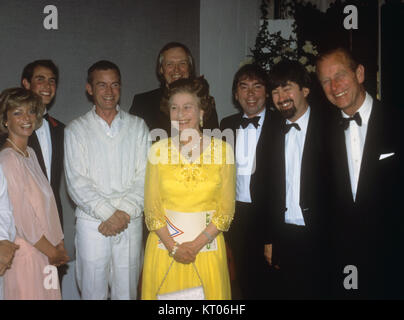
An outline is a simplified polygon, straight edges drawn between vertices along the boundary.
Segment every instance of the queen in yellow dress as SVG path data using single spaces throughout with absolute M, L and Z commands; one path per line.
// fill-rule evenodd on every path
M 200 126 L 214 107 L 214 100 L 209 94 L 209 86 L 204 78 L 191 79 L 180 79 L 171 84 L 162 101 L 162 109 L 169 112 L 172 124 L 178 134 L 168 139 L 161 139 L 150 148 L 145 185 L 145 221 L 150 232 L 146 244 L 142 284 L 142 299 L 157 299 L 158 294 L 162 295 L 203 285 L 205 300 L 231 299 L 231 292 L 224 238 L 222 232 L 228 230 L 234 215 L 235 203 L 235 167 L 232 147 L 220 139 L 201 134 Z

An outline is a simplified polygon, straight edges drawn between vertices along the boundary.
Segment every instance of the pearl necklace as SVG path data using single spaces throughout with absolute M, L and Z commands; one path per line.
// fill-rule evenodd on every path
M 17 152 L 21 154 L 22 156 L 27 157 L 29 156 L 29 154 L 26 150 L 26 155 L 25 152 L 20 149 L 10 138 L 5 139 L 15 148 Z

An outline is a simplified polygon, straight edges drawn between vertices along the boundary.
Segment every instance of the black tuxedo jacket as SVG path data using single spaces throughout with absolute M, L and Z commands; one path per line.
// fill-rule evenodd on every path
M 338 120 L 334 121 L 330 144 L 330 155 L 331 163 L 329 172 L 332 180 L 333 206 L 330 235 L 332 235 L 336 270 L 339 281 L 337 285 L 337 294 L 366 298 L 403 297 L 402 268 L 402 252 L 404 247 L 403 236 L 403 217 L 404 213 L 402 201 L 403 171 L 402 165 L 403 146 L 400 122 L 403 118 L 400 111 L 387 106 L 382 106 L 378 101 L 374 100 L 369 120 L 357 189 L 356 200 L 353 200 L 350 181 L 344 130 L 337 124 Z M 347 265 L 357 266 L 359 283 L 357 292 L 342 289 L 343 268 Z M 385 158 L 381 155 L 390 155 Z
M 51 172 L 51 179 L 50 184 L 52 188 L 56 202 L 58 210 L 60 221 L 63 229 L 63 215 L 61 202 L 60 195 L 60 188 L 61 178 L 63 170 L 64 148 L 64 131 L 65 125 L 61 122 L 49 116 L 48 120 L 49 124 L 52 147 Z M 35 130 L 28 140 L 28 145 L 35 151 L 38 161 L 43 172 L 46 178 L 47 176 L 46 169 L 40 145 Z
M 265 118 L 259 139 L 256 147 L 255 160 L 256 160 L 254 173 L 251 175 L 250 186 L 250 193 L 253 206 L 254 205 L 258 205 L 258 195 L 262 187 L 260 184 L 261 182 L 260 176 L 262 176 L 264 168 L 265 168 L 264 164 L 266 161 L 267 154 L 269 149 L 269 138 L 271 135 L 272 122 L 275 121 L 274 117 L 276 117 L 276 111 L 272 111 L 268 106 L 265 112 Z M 240 127 L 241 121 L 244 113 L 237 113 L 239 114 L 232 115 L 223 119 L 220 124 L 220 130 L 222 131 L 227 129 L 231 129 L 234 137 L 234 141 L 228 141 L 234 148 L 235 153 L 237 131 Z
M 169 116 L 160 110 L 160 103 L 163 96 L 164 90 L 163 88 L 158 88 L 158 89 L 135 95 L 133 99 L 133 102 L 129 112 L 134 115 L 144 119 L 149 128 L 150 131 L 157 128 L 164 129 L 168 134 L 168 136 L 171 136 L 171 125 L 170 121 Z M 204 129 L 214 129 L 219 127 L 218 118 L 217 114 L 216 109 L 213 109 L 212 113 L 209 118 L 205 121 L 204 125 Z

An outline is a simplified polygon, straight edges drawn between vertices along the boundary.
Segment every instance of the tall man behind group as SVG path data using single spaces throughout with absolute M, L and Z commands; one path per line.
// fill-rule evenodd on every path
M 332 180 L 333 205 L 335 210 L 329 212 L 331 218 L 334 261 L 334 292 L 337 298 L 396 298 L 404 296 L 403 283 L 403 262 L 402 253 L 404 244 L 402 187 L 403 183 L 403 147 L 401 125 L 403 118 L 397 107 L 383 106 L 366 92 L 364 86 L 365 68 L 355 60 L 348 50 L 337 48 L 321 54 L 317 62 L 317 74 L 328 100 L 340 110 L 336 119 L 330 126 L 332 134 L 329 144 L 331 155 L 329 166 L 329 175 Z
M 181 43 L 175 42 L 170 42 L 163 46 L 157 57 L 156 68 L 156 74 L 161 86 L 154 90 L 135 95 L 130 109 L 130 113 L 144 119 L 150 130 L 157 129 L 164 129 L 169 137 L 171 134 L 171 123 L 169 117 L 160 108 L 160 104 L 165 88 L 174 81 L 183 78 L 194 78 L 196 75 L 195 61 L 188 47 Z M 204 123 L 203 129 L 214 129 L 219 127 L 216 109 L 214 108 L 209 117 Z
M 67 185 L 70 196 L 76 204 L 76 273 L 79 287 L 83 299 L 107 299 L 109 286 L 111 290 L 111 299 L 136 299 L 139 276 L 143 259 L 142 236 L 143 228 L 142 217 L 144 197 L 144 181 L 149 143 L 148 138 L 149 132 L 143 120 L 127 113 L 120 108 L 119 104 L 121 89 L 121 75 L 118 66 L 108 61 L 98 61 L 89 68 L 86 89 L 94 103 L 93 109 L 69 124 L 65 131 L 65 166 Z

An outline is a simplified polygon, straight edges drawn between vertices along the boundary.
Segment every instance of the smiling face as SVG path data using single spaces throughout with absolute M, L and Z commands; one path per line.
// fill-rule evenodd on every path
M 27 140 L 29 136 L 33 133 L 36 123 L 36 111 L 34 107 L 27 103 L 7 111 L 7 118 L 6 125 L 8 129 L 8 136 L 15 142 L 23 140 Z
M 55 74 L 49 68 L 42 66 L 37 66 L 34 70 L 31 80 L 23 79 L 22 83 L 26 90 L 30 90 L 34 92 L 39 95 L 42 99 L 42 101 L 45 106 L 51 103 L 56 93 L 56 86 L 57 88 L 56 78 Z
M 356 70 L 352 70 L 349 65 L 347 58 L 341 53 L 337 52 L 325 57 L 317 63 L 317 72 L 319 80 L 327 97 L 330 102 L 342 110 L 348 115 L 353 115 L 363 103 L 365 99 L 365 91 L 362 85 L 364 81 L 364 68 L 361 64 L 357 66 Z
M 285 86 L 280 86 L 272 90 L 272 98 L 275 106 L 280 112 L 284 118 L 288 119 L 293 122 L 300 118 L 304 114 L 308 107 L 308 104 L 306 99 L 308 95 L 310 90 L 304 87 L 300 88 L 298 84 L 288 80 Z
M 115 110 L 120 98 L 120 90 L 121 86 L 120 79 L 119 75 L 117 71 L 113 69 L 109 69 L 105 70 L 97 70 L 93 71 L 91 84 L 87 83 L 86 87 L 88 94 L 92 96 L 95 105 L 97 109 L 104 111 L 111 110 Z
M 160 69 L 160 72 L 164 77 L 166 81 L 166 84 L 169 84 L 176 80 L 183 78 L 189 78 L 189 67 L 190 69 L 188 57 L 185 51 L 180 47 L 175 47 L 165 51 L 163 54 L 163 57 Z
M 179 92 L 172 96 L 169 103 L 170 117 L 173 126 L 181 132 L 186 129 L 194 129 L 199 131 L 199 123 L 203 116 L 203 110 L 199 106 L 199 99 L 194 95 L 189 93 L 183 92 Z
M 265 108 L 267 95 L 265 85 L 260 81 L 256 79 L 245 78 L 239 80 L 237 84 L 237 90 L 236 88 L 235 98 L 241 106 L 244 112 L 249 118 L 253 117 L 257 115 Z

